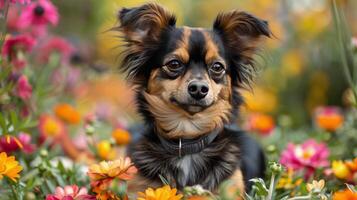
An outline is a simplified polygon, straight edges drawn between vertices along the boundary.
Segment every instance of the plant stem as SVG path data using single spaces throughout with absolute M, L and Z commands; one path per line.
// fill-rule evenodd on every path
M 9 183 L 11 184 L 9 184 L 13 195 L 16 200 L 18 200 L 18 197 L 13 185 L 14 184 Z
M 275 181 L 275 176 L 276 176 L 274 172 L 272 172 L 270 184 L 268 194 L 266 198 L 266 200 L 272 200 L 273 193 L 274 189 Z
M 2 32 L 0 38 L 0 47 L 1 49 L 5 40 L 7 29 L 7 18 L 10 2 L 10 0 L 5 0 L 4 9 L 3 17 L 4 19 L 3 26 L 1 27 L 3 31 Z
M 305 196 L 300 196 L 287 199 L 288 200 L 309 200 L 311 197 L 311 195 L 307 195 Z

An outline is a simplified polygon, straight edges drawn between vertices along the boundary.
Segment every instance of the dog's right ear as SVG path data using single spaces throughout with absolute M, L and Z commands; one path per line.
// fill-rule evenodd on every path
M 159 5 L 154 3 L 149 3 L 143 5 L 139 7 L 129 8 L 131 9 L 125 8 L 121 9 L 118 16 L 120 23 L 120 30 L 129 41 L 142 43 L 146 40 L 158 40 L 162 32 L 167 28 L 175 26 L 176 21 L 176 17 L 165 9 Z
M 148 3 L 139 7 L 129 8 L 124 8 L 119 11 L 118 18 L 121 25 L 115 29 L 120 31 L 124 40 L 126 49 L 123 52 L 123 56 L 122 69 L 128 72 L 128 77 L 135 83 L 139 83 L 145 81 L 145 78 L 150 70 L 146 65 L 149 60 L 155 53 L 158 49 L 161 41 L 160 38 L 165 31 L 175 27 L 176 17 L 158 4 L 152 3 Z

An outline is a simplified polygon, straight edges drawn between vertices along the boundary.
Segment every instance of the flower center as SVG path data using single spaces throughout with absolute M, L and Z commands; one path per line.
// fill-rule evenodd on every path
M 45 11 L 43 7 L 41 5 L 37 5 L 34 10 L 34 14 L 37 16 L 42 16 L 43 15 Z
M 53 136 L 58 134 L 60 128 L 58 124 L 53 120 L 52 119 L 48 119 L 44 126 L 44 127 L 46 134 L 51 135 L 49 136 Z

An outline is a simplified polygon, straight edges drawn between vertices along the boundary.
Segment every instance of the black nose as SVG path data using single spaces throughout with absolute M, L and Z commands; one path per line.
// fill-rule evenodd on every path
M 188 86 L 188 91 L 191 96 L 192 97 L 197 100 L 199 100 L 203 98 L 208 94 L 209 88 L 207 83 L 199 81 L 192 81 Z

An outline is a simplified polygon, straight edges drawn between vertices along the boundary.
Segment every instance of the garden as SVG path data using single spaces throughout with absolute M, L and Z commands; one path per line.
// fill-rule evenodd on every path
M 162 187 L 146 189 L 138 193 L 131 192 L 127 183 L 137 174 L 137 169 L 127 155 L 127 145 L 138 136 L 130 132 L 130 128 L 140 123 L 142 119 L 137 113 L 133 89 L 119 69 L 122 42 L 113 27 L 117 26 L 117 13 L 120 8 L 138 6 L 148 1 L 141 0 L 75 0 L 0 0 L 0 31 L 0 196 L 0 200 L 88 200 L 93 199 L 110 200 L 129 199 L 148 200 L 213 199 L 228 200 L 239 199 L 240 193 L 232 189 L 230 180 L 221 184 L 217 192 L 213 193 L 198 185 L 186 187 L 180 192 L 162 177 Z M 240 111 L 238 126 L 245 130 L 261 144 L 267 157 L 267 167 L 265 179 L 252 179 L 252 191 L 243 195 L 246 200 L 297 200 L 308 199 L 357 200 L 357 25 L 357 2 L 353 0 L 254 0 L 246 1 L 224 0 L 205 0 L 189 1 L 161 0 L 156 1 L 177 14 L 178 25 L 211 27 L 214 17 L 220 12 L 235 9 L 248 11 L 268 21 L 273 37 L 266 40 L 256 59 L 259 67 L 254 83 L 251 88 L 241 89 L 245 102 Z

